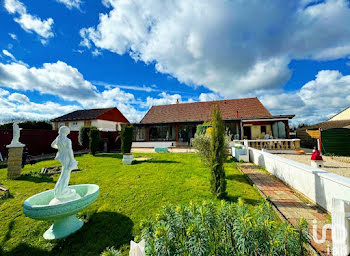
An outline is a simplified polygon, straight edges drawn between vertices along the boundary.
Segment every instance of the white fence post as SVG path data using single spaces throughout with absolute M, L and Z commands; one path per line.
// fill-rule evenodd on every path
M 350 202 L 340 199 L 333 198 L 332 203 L 332 239 L 333 247 L 332 251 L 334 256 L 348 256 L 350 252 L 350 224 L 349 220 L 350 216 Z

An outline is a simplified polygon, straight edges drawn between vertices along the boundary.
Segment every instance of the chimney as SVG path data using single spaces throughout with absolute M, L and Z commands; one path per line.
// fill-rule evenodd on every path
M 239 111 L 236 111 L 236 118 L 240 117 L 239 116 Z

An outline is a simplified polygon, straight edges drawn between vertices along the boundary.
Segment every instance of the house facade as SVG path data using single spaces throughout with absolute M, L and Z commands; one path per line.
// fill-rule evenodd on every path
M 273 116 L 257 98 L 247 98 L 245 99 L 239 99 L 201 102 L 174 104 L 166 105 L 152 106 L 140 122 L 134 125 L 134 142 L 141 142 L 164 141 L 174 142 L 176 145 L 187 144 L 194 136 L 198 125 L 211 120 L 211 114 L 212 106 L 217 104 L 220 109 L 221 114 L 227 128 L 235 139 L 264 139 L 266 133 L 275 138 L 289 138 L 289 120 L 295 115 L 285 115 Z
M 128 124 L 129 122 L 121 112 L 116 108 L 101 108 L 103 109 L 98 109 L 78 110 L 56 118 L 51 120 L 54 130 L 58 130 L 61 126 L 65 126 L 69 127 L 71 131 L 79 131 L 81 127 L 86 126 L 90 127 L 93 126 L 97 127 L 100 131 L 121 131 L 121 124 Z
M 350 107 L 349 107 L 345 109 L 339 113 L 330 118 L 328 121 L 335 121 L 350 120 Z

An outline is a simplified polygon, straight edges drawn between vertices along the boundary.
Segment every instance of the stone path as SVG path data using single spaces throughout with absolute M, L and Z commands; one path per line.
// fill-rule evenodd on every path
M 260 169 L 256 166 L 250 163 L 245 163 L 243 164 L 238 164 L 239 169 L 248 176 L 248 177 L 265 197 L 269 197 L 270 201 L 277 209 L 280 215 L 281 215 L 293 225 L 296 225 L 301 218 L 304 218 L 309 224 L 309 230 L 312 237 L 313 231 L 313 225 L 315 225 L 314 221 L 317 220 L 316 224 L 317 226 L 317 238 L 315 239 L 321 240 L 322 236 L 322 227 L 327 224 L 330 224 L 330 218 L 328 214 L 307 202 L 307 200 L 300 195 L 296 194 L 293 190 L 284 184 L 276 178 L 268 173 Z M 312 238 L 312 246 L 322 255 L 331 255 L 331 229 L 329 228 L 326 232 L 326 240 L 322 243 L 318 243 Z

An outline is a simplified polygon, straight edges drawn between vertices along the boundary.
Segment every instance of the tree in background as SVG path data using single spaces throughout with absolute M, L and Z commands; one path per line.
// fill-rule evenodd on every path
M 93 155 L 95 155 L 98 150 L 100 146 L 100 142 L 101 140 L 100 135 L 100 131 L 95 127 L 91 127 L 89 133 L 89 145 L 90 153 Z
M 80 145 L 86 148 L 90 147 L 89 146 L 89 135 L 90 129 L 93 127 L 91 127 L 84 126 L 80 128 L 79 133 L 78 140 Z M 95 128 L 97 129 L 96 126 Z
M 52 124 L 48 121 L 24 121 L 20 123 L 19 122 L 19 127 L 25 129 L 45 130 L 52 130 Z M 7 123 L 0 125 L 0 129 L 3 130 L 8 129 L 12 129 L 12 126 L 13 122 L 9 122 L 11 123 Z
M 133 127 L 130 125 L 123 125 L 121 131 L 121 149 L 123 154 L 130 153 L 131 151 L 132 143 L 133 131 Z
M 217 105 L 213 105 L 212 112 L 212 129 L 211 136 L 210 155 L 209 164 L 211 172 L 211 188 L 213 193 L 219 198 L 221 198 L 226 195 L 226 184 L 224 167 L 224 163 L 227 158 L 227 153 L 225 137 L 225 130 L 224 123 L 222 119 L 219 107 Z

